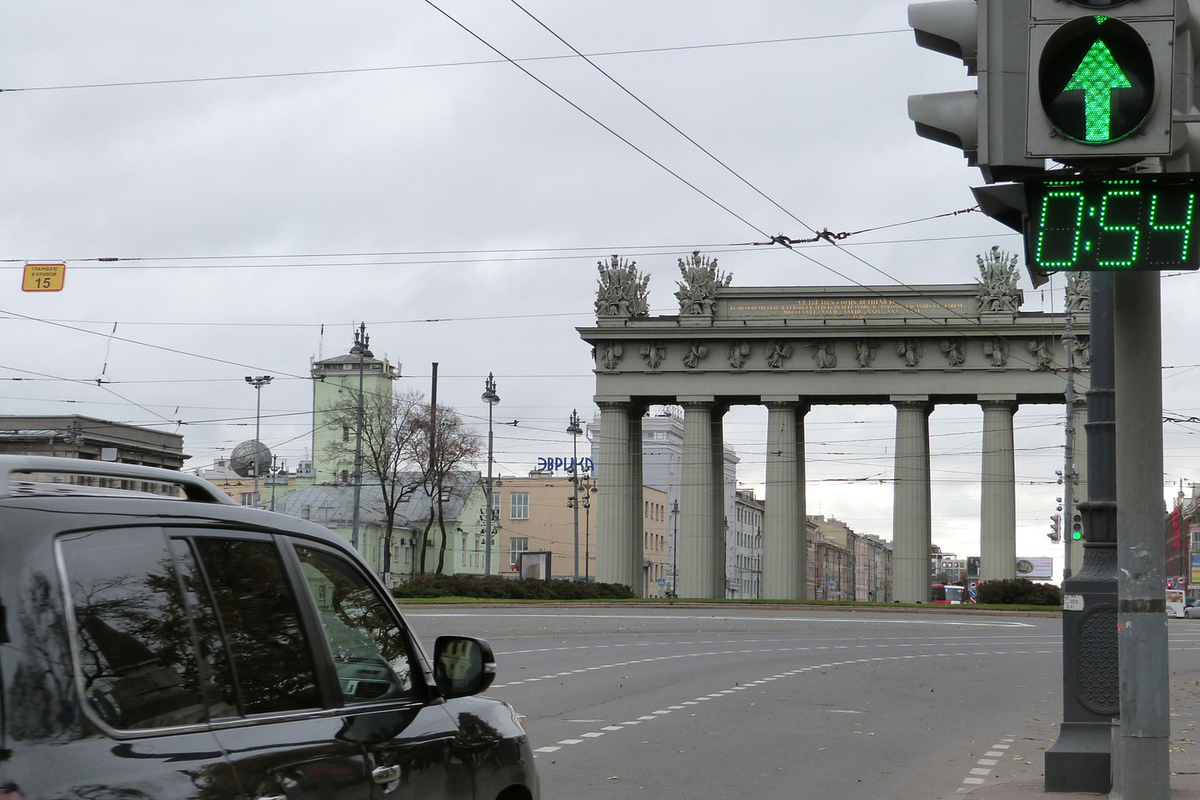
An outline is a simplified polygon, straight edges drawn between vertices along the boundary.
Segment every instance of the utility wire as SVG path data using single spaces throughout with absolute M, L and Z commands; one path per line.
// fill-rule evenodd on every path
M 0 88 L 0 93 L 30 92 L 154 86 L 216 82 L 356 74 L 490 65 L 510 63 L 511 59 L 495 59 L 392 66 L 280 72 L 242 75 L 79 84 Z M 705 44 L 623 50 L 592 53 L 590 57 L 608 57 L 775 44 L 912 33 L 906 29 L 898 29 L 838 34 L 833 34 Z M 556 55 L 550 56 L 520 58 L 515 60 L 528 63 L 569 59 L 575 56 Z
M 539 78 L 523 66 L 430 0 L 424 0 L 428 5 L 465 32 L 514 66 L 523 73 L 632 149 L 709 201 L 763 236 L 768 235 L 752 223 L 725 205 L 673 170 L 574 102 Z

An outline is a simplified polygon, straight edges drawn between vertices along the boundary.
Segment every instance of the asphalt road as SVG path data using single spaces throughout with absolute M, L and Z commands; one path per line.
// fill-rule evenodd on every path
M 403 611 L 424 644 L 443 633 L 465 633 L 488 638 L 496 651 L 499 674 L 488 694 L 507 701 L 526 715 L 546 800 L 608 798 L 763 798 L 949 798 L 988 782 L 1036 779 L 1043 772 L 1043 751 L 1054 742 L 1061 713 L 1061 621 L 1056 618 L 719 606 L 406 607 Z M 1172 621 L 1172 669 L 1200 672 L 1200 621 Z

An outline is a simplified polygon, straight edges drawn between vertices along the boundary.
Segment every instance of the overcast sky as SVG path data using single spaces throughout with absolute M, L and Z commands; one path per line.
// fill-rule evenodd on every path
M 207 466 L 255 433 L 255 393 L 245 375 L 274 375 L 262 394 L 262 440 L 291 466 L 308 455 L 311 407 L 310 360 L 347 352 L 357 323 L 366 322 L 373 352 L 403 365 L 399 388 L 429 389 L 432 362 L 439 362 L 439 403 L 454 406 L 485 434 L 484 378 L 494 371 L 500 396 L 496 429 L 497 471 L 524 475 L 542 455 L 570 455 L 567 417 L 594 415 L 591 353 L 574 328 L 593 324 L 597 261 L 615 252 L 651 275 L 651 313 L 676 313 L 677 259 L 695 249 L 716 257 L 737 286 L 974 283 L 977 255 L 995 245 L 1020 254 L 1020 237 L 978 213 L 942 216 L 971 207 L 979 176 L 954 149 L 919 139 L 906 115 L 907 94 L 972 88 L 959 61 L 916 48 L 902 0 L 610 0 L 601 4 L 556 0 L 288 2 L 48 2 L 10 4 L 0 36 L 0 136 L 4 176 L 0 223 L 0 414 L 85 414 L 183 434 L 190 468 Z M 891 537 L 893 408 L 817 408 L 808 414 L 808 512 L 838 517 L 859 531 Z M 935 543 L 961 555 L 978 554 L 980 408 L 940 406 L 931 417 Z M 1062 557 L 1047 538 L 1062 462 L 1062 406 L 1030 406 L 1017 413 L 1018 555 Z M 1164 405 L 1171 416 L 1200 416 L 1200 355 L 1193 346 L 1197 275 L 1164 275 Z M 726 438 L 741 458 L 740 483 L 762 487 L 765 409 L 735 409 L 726 419 Z M 1200 478 L 1194 424 L 1166 423 L 1165 495 Z M 67 262 L 65 289 L 55 293 L 21 292 L 21 267 L 42 260 Z M 825 228 L 862 234 L 793 251 L 751 244 L 780 233 L 799 238 Z M 1035 291 L 1024 277 L 1025 310 L 1062 311 L 1064 280 Z

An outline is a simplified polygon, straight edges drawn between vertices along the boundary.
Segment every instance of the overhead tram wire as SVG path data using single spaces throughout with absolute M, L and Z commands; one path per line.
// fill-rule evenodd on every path
M 819 238 L 823 238 L 819 232 L 734 170 L 664 117 L 583 54 L 515 0 L 510 1 L 579 57 L 585 61 L 644 108 L 737 179 L 769 203 Z M 771 237 L 760 228 L 701 190 L 648 154 L 514 61 L 508 60 L 524 73 L 651 161 L 734 217 L 773 242 L 778 242 L 803 258 L 845 280 L 880 297 L 885 296 L 878 289 L 866 285 L 780 240 L 788 237 Z M 909 285 L 858 255 L 844 250 L 831 238 L 829 242 L 865 266 L 946 311 L 950 315 L 970 322 L 966 315 L 954 309 L 947 308 L 935 299 L 922 294 L 920 289 Z M 496 53 L 507 58 L 499 49 L 429 0 L 426 3 Z M 933 318 L 922 312 L 899 303 L 917 317 L 948 328 L 948 321 Z M 1033 362 L 1010 352 L 1009 357 L 1033 367 Z M 975 337 L 967 335 L 973 342 Z
M 80 84 L 0 88 L 0 93 L 13 93 L 137 87 L 287 78 L 328 76 L 493 65 L 511 63 L 508 58 L 409 65 L 297 71 L 238 75 Z M 768 39 L 608 51 L 589 54 L 593 58 L 610 57 L 777 44 L 911 33 L 910 29 L 886 30 L 778 38 Z M 515 60 L 528 63 L 572 59 L 571 54 L 520 58 Z
M 632 149 L 657 166 L 727 213 L 764 236 L 768 235 L 752 223 L 673 170 L 574 102 L 542 80 L 512 58 L 430 0 L 424 2 L 479 42 L 503 58 L 523 73 Z
M 44 324 L 94 336 L 99 336 L 164 352 L 186 356 L 215 363 L 255 370 L 260 368 L 256 366 L 226 359 L 203 355 L 173 348 L 97 331 L 92 331 L 76 326 L 51 321 L 7 310 L 0 309 L 0 315 L 6 315 L 19 319 Z M 307 376 L 281 371 L 282 375 L 292 378 L 309 378 Z M 88 382 L 95 383 L 94 379 Z
M 310 253 L 178 256 L 102 257 L 71 257 L 58 259 L 64 262 L 90 265 L 82 268 L 87 271 L 188 269 L 205 270 L 230 269 L 314 269 L 389 266 L 443 266 L 449 264 L 525 263 L 606 257 L 615 251 L 638 257 L 676 253 L 684 256 L 698 249 L 708 253 L 756 252 L 764 245 L 775 245 L 779 241 L 711 244 L 659 245 L 546 248 L 523 248 L 492 250 L 386 251 L 362 253 Z M 990 234 L 969 234 L 960 236 L 939 236 L 844 243 L 843 247 L 861 247 L 998 238 Z M 834 235 L 838 239 L 878 230 L 903 226 L 965 213 L 961 210 Z M 305 261 L 300 263 L 165 265 L 160 262 L 233 261 L 259 261 L 277 259 L 322 259 L 328 263 Z M 332 259 L 454 255 L 479 255 L 475 258 L 346 262 Z M 572 255 L 549 255 L 533 257 L 516 255 L 499 258 L 484 254 L 557 253 L 577 253 Z M 0 257 L 0 264 L 22 265 L 34 259 L 28 258 Z M 824 241 L 824 235 L 805 240 L 788 240 L 792 245 Z M 554 314 L 540 315 L 510 315 L 514 318 L 526 316 L 559 316 Z M 1190 272 L 1167 276 L 1178 277 L 1196 275 Z M 510 317 L 481 317 L 478 319 L 501 319 Z M 1002 233 L 1001 236 L 1016 236 L 1016 233 Z

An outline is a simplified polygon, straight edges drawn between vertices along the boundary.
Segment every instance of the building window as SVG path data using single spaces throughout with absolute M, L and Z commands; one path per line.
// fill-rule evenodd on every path
M 510 540 L 510 565 L 515 566 L 520 553 L 528 551 L 528 537 L 512 537 Z
M 529 518 L 529 492 L 513 492 L 510 496 L 510 519 L 515 520 L 523 520 Z
M 348 442 L 350 438 L 350 429 L 348 424 L 343 424 L 342 438 L 343 442 Z

